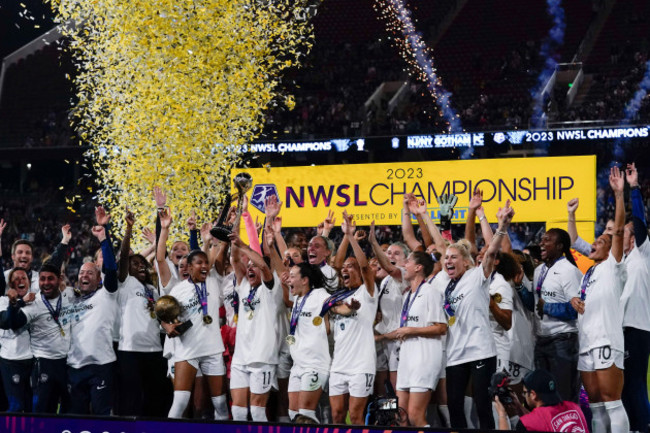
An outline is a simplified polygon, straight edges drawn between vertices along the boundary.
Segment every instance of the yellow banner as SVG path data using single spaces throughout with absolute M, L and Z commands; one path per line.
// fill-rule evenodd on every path
M 328 210 L 333 210 L 339 224 L 344 209 L 355 215 L 358 226 L 369 225 L 373 219 L 377 225 L 401 225 L 403 194 L 412 193 L 426 201 L 433 220 L 438 221 L 438 205 L 436 197 L 443 194 L 454 194 L 458 196 L 453 223 L 465 223 L 469 202 L 473 190 L 477 188 L 483 191 L 483 205 L 489 221 L 496 222 L 496 211 L 507 199 L 511 200 L 516 213 L 514 222 L 550 222 L 566 228 L 566 201 L 578 196 L 581 202 L 575 219 L 592 227 L 596 219 L 596 156 L 590 156 L 416 162 L 373 164 L 289 167 L 233 170 L 233 175 L 244 170 L 253 177 L 253 187 L 249 193 L 251 213 L 260 215 L 264 209 L 264 198 L 276 194 L 283 203 L 281 214 L 283 227 L 305 227 L 316 226 L 326 217 Z

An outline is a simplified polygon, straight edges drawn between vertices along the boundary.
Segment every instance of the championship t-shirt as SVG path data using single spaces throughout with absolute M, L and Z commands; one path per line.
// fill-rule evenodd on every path
M 22 360 L 31 359 L 33 356 L 30 345 L 30 336 L 28 326 L 27 325 L 17 330 L 0 330 L 0 358 L 8 360 Z M 0 298 L 0 311 L 5 311 L 9 306 L 9 301 L 8 297 L 4 296 Z
M 293 300 L 292 314 L 300 312 L 294 336 L 296 342 L 288 347 L 295 366 L 301 368 L 318 370 L 319 371 L 329 372 L 331 361 L 328 339 L 325 320 L 323 320 L 317 325 L 313 323 L 314 318 L 318 316 L 326 299 L 330 296 L 325 289 L 319 288 L 310 291 L 303 305 L 304 296 L 295 296 Z
M 380 285 L 378 297 L 379 301 L 379 308 L 382 314 L 382 320 L 374 328 L 381 334 L 385 334 L 393 331 L 399 327 L 403 296 L 408 287 L 408 283 L 404 278 L 404 268 L 399 268 L 402 275 L 401 281 L 398 281 L 389 275 L 383 279 Z
M 501 310 L 513 310 L 513 293 L 512 288 L 502 275 L 495 271 L 492 275 L 489 290 L 489 295 L 494 298 L 498 293 L 497 300 L 500 296 L 500 300 L 496 303 Z M 492 331 L 494 337 L 497 350 L 497 356 L 506 361 L 509 359 L 510 341 L 508 333 L 496 320 L 490 310 L 489 318 Z
M 117 292 L 112 293 L 101 287 L 90 297 L 75 297 L 70 307 L 71 337 L 71 343 L 66 363 L 73 368 L 80 368 L 90 364 L 103 365 L 115 361 L 116 357 L 113 348 L 113 340 L 112 335 L 114 323 L 118 316 Z
M 375 284 L 374 297 L 369 294 L 364 283 L 359 287 L 354 294 L 343 301 L 347 303 L 354 299 L 360 301 L 360 308 L 347 316 L 336 314 L 330 314 L 330 325 L 334 340 L 334 352 L 332 362 L 331 372 L 346 374 L 358 374 L 362 373 L 375 374 L 376 368 L 376 356 L 373 326 L 377 310 L 377 289 Z
M 129 275 L 124 282 L 118 283 L 118 296 L 120 327 L 120 338 L 117 350 L 135 352 L 157 352 L 162 350 L 160 338 L 160 327 L 157 318 L 152 316 L 150 311 L 144 285 L 134 277 Z M 148 288 L 153 292 L 154 303 L 159 297 L 158 290 L 149 284 Z
M 631 327 L 650 332 L 650 242 L 647 236 L 645 240 L 641 246 L 635 246 L 625 260 L 628 277 L 623 292 L 621 299 L 621 303 L 624 310 L 623 323 L 623 327 Z
M 67 289 L 56 298 L 47 300 L 52 308 L 56 310 L 58 299 L 61 298 L 61 309 L 59 317 L 59 324 L 54 320 L 50 311 L 42 299 L 40 293 L 37 293 L 34 302 L 22 308 L 23 312 L 26 316 L 30 334 L 30 341 L 32 352 L 36 358 L 55 359 L 61 359 L 66 357 L 70 347 L 71 335 L 70 330 L 71 326 L 69 317 L 72 300 L 74 296 L 72 290 Z M 63 330 L 63 336 L 61 330 Z

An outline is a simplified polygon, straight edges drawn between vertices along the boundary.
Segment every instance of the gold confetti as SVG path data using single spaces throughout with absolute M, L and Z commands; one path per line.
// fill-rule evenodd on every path
M 242 146 L 253 141 L 262 129 L 265 110 L 273 100 L 285 100 L 288 108 L 296 104 L 292 96 L 279 95 L 282 70 L 299 65 L 312 44 L 312 27 L 303 17 L 308 0 L 196 0 L 192 1 L 160 0 L 153 2 L 142 0 L 49 0 L 70 42 L 69 47 L 78 71 L 73 80 L 77 94 L 72 120 L 82 144 L 91 147 L 86 156 L 97 175 L 99 201 L 110 210 L 117 234 L 122 231 L 125 205 L 136 214 L 136 230 L 152 225 L 155 218 L 155 206 L 151 191 L 156 184 L 167 192 L 168 204 L 174 209 L 174 225 L 170 239 L 187 236 L 184 222 L 194 208 L 200 221 L 210 221 L 216 218 L 224 194 L 229 188 L 229 171 L 239 161 Z M 140 248 L 140 237 L 134 237 L 135 248 Z

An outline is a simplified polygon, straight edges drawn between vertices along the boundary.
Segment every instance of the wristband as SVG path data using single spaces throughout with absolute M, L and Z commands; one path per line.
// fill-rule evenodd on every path
M 480 217 L 479 218 L 479 222 L 480 222 L 485 219 L 486 219 L 485 215 L 484 215 Z

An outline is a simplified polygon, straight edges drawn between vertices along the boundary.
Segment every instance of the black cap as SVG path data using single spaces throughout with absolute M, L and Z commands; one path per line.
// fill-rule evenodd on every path
M 529 391 L 535 391 L 538 396 L 543 402 L 546 405 L 555 405 L 561 403 L 562 399 L 558 393 L 556 381 L 553 375 L 545 369 L 538 369 L 526 375 L 523 380 L 524 384 Z

